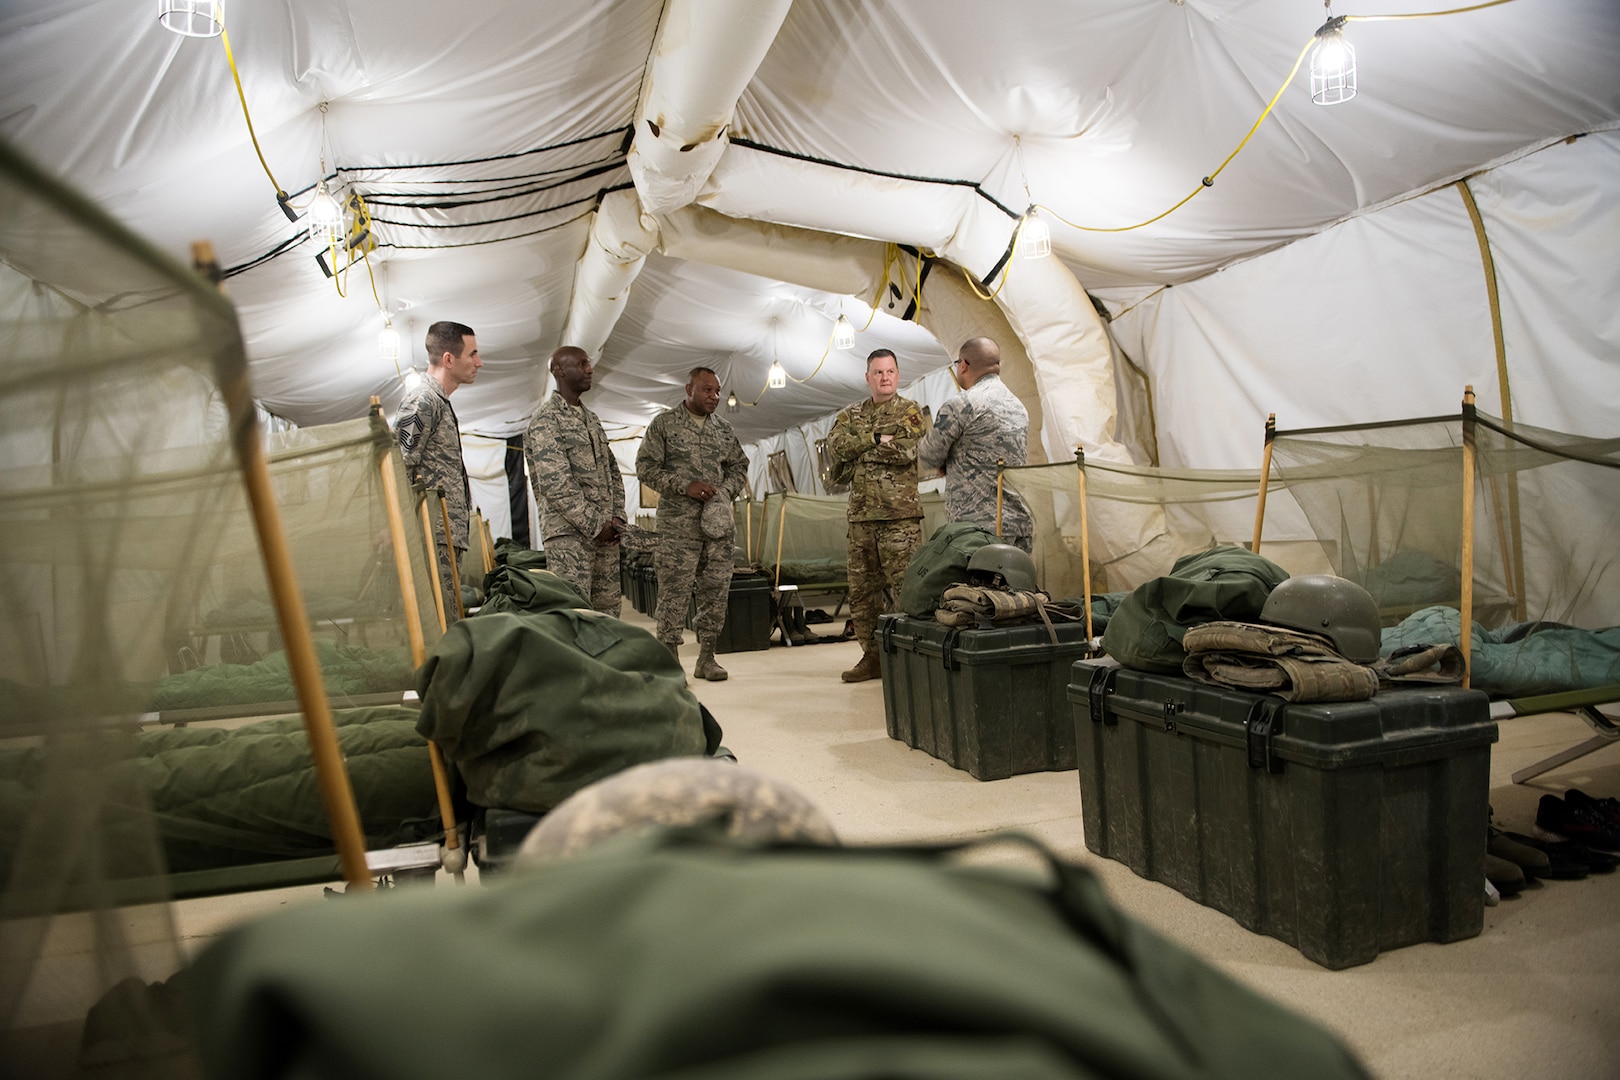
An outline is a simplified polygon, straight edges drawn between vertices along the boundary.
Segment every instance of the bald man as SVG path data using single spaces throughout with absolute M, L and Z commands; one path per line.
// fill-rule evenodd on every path
M 548 569 L 569 583 L 593 609 L 618 618 L 621 608 L 619 537 L 626 523 L 624 483 L 599 418 L 581 402 L 581 396 L 593 386 L 593 366 L 587 354 L 579 348 L 564 345 L 552 354 L 549 367 L 557 388 L 537 411 L 525 434 L 524 445 Z
M 1000 379 L 1000 351 L 994 340 L 979 336 L 962 344 L 953 374 L 963 391 L 940 407 L 933 428 L 918 445 L 919 474 L 928 475 L 942 472 L 946 479 L 946 513 L 949 521 L 968 521 L 997 532 L 996 480 L 998 460 L 1009 466 L 1025 464 L 1028 427 L 1028 411 Z M 1004 482 L 999 536 L 1028 552 L 1032 551 L 1033 519 L 1023 499 Z

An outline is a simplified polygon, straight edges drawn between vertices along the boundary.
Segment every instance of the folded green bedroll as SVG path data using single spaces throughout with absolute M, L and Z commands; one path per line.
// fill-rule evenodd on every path
M 102 734 L 103 752 L 117 758 L 102 780 L 106 794 L 101 811 L 111 838 L 105 844 L 105 874 L 113 879 L 150 873 L 143 846 L 148 826 L 154 825 L 167 869 L 174 874 L 333 854 L 334 843 L 316 783 L 302 717 L 290 716 L 234 728 L 196 727 Z M 427 745 L 415 731 L 415 709 L 393 707 L 335 711 L 334 718 L 369 848 L 381 848 L 433 839 L 441 833 Z M 0 750 L 0 866 L 12 868 L 27 821 L 42 811 L 35 794 L 48 760 L 48 748 L 38 745 Z M 149 800 L 150 817 L 138 802 Z
M 1046 856 L 1044 876 L 958 862 L 942 849 L 746 848 L 700 830 L 625 835 L 571 859 L 516 870 L 506 882 L 478 890 L 430 890 L 339 904 L 307 904 L 233 931 L 204 952 L 187 976 L 195 1029 L 208 1075 L 256 1080 L 285 1077 L 674 1078 L 1142 1078 L 1365 1077 L 1363 1069 L 1333 1037 L 1118 912 L 1089 871 Z

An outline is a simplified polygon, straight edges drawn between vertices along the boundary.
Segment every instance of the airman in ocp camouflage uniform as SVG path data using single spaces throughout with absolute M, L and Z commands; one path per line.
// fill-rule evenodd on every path
M 868 355 L 866 379 L 872 398 L 844 409 L 837 418 L 827 440 L 835 481 L 849 483 L 848 579 L 855 636 L 863 651 L 859 663 L 840 677 L 847 683 L 879 678 L 880 665 L 874 639 L 878 616 L 887 607 L 885 594 L 896 598 L 913 554 L 922 542 L 922 509 L 918 492 L 917 449 L 924 430 L 921 411 L 916 403 L 898 395 L 898 362 L 891 351 L 882 348 Z
M 1028 411 L 999 378 L 1000 349 L 989 337 L 968 340 L 961 348 L 954 372 L 963 392 L 941 406 L 932 429 L 918 447 L 918 463 L 925 476 L 941 470 L 946 478 L 946 513 L 950 522 L 971 522 L 997 532 L 997 501 L 996 480 L 998 459 L 1010 466 L 1025 464 L 1028 426 Z M 1004 480 L 999 535 L 1027 552 L 1032 551 L 1033 519 L 1021 496 Z
M 734 555 L 731 503 L 746 487 L 747 460 L 729 423 L 713 414 L 720 400 L 720 381 L 711 368 L 697 367 L 690 372 L 685 401 L 655 418 L 648 428 L 637 456 L 637 473 L 640 481 L 658 492 L 655 567 L 659 593 L 656 614 L 658 639 L 678 655 L 688 606 L 697 599 L 693 624 L 701 648 L 693 675 L 716 682 L 728 677 L 713 656 L 726 617 Z
M 623 478 L 598 417 L 579 400 L 593 383 L 593 366 L 585 351 L 566 345 L 553 353 L 549 364 L 557 389 L 538 409 L 525 434 L 525 451 L 549 570 L 569 583 L 594 609 L 618 618 L 621 608 L 619 539 L 625 524 Z
M 473 329 L 457 322 L 441 321 L 430 325 L 425 340 L 430 365 L 422 383 L 405 397 L 396 416 L 395 429 L 409 478 L 414 486 L 442 491 L 451 525 L 449 541 L 457 551 L 456 565 L 460 567 L 468 547 L 470 490 L 463 458 L 457 417 L 449 399 L 459 386 L 473 383 L 482 363 Z M 444 595 L 446 620 L 453 621 L 458 610 L 459 584 L 452 579 L 447 538 L 438 535 L 439 523 L 434 522 L 441 586 Z

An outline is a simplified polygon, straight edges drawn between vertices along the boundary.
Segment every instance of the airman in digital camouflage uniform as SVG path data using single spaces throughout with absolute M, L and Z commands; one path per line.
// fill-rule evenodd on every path
M 880 677 L 880 666 L 874 640 L 878 616 L 885 608 L 886 593 L 897 598 L 907 568 L 922 539 L 922 509 L 918 493 L 917 448 L 923 433 L 922 412 L 916 403 L 898 395 L 898 368 L 894 352 L 880 348 L 868 356 L 866 379 L 872 397 L 840 412 L 826 441 L 835 478 L 850 485 L 848 509 L 848 577 L 855 636 L 863 651 L 856 667 L 842 673 L 843 682 L 864 681 Z
M 973 522 L 993 531 L 997 530 L 996 479 L 998 458 L 1008 466 L 1025 464 L 1028 426 L 1028 411 L 1000 379 L 1000 348 L 986 336 L 962 344 L 954 373 L 963 391 L 940 407 L 933 428 L 918 446 L 918 462 L 924 476 L 942 472 L 946 479 L 946 511 L 949 522 Z M 1032 552 L 1033 520 L 1026 504 L 1008 482 L 1003 485 L 1000 536 L 1027 552 Z
M 580 402 L 581 395 L 592 388 L 594 367 L 584 350 L 566 345 L 552 353 L 549 366 L 557 388 L 538 409 L 525 434 L 525 451 L 535 503 L 539 512 L 547 569 L 567 581 L 594 609 L 618 618 L 621 608 L 619 535 L 625 527 L 625 492 L 621 473 L 598 417 Z
M 747 460 L 729 423 L 714 414 L 720 399 L 720 382 L 712 369 L 697 366 L 689 374 L 685 401 L 655 418 L 649 426 L 637 456 L 637 473 L 640 481 L 658 492 L 655 569 L 658 584 L 657 637 L 678 656 L 688 606 L 696 598 L 694 625 L 700 648 L 693 676 L 715 682 L 729 677 L 714 659 L 715 647 L 726 617 L 734 554 L 731 503 L 746 487 Z
M 458 421 L 449 399 L 458 387 L 472 383 L 483 364 L 472 328 L 449 320 L 431 324 L 425 338 L 430 367 L 420 385 L 407 393 L 396 416 L 396 433 L 409 477 L 414 486 L 442 490 L 451 525 L 451 541 L 457 552 L 456 566 L 460 566 L 468 546 L 470 490 L 462 454 Z M 448 547 L 443 536 L 437 536 L 438 560 L 447 621 L 454 621 L 458 608 L 459 584 L 452 580 Z

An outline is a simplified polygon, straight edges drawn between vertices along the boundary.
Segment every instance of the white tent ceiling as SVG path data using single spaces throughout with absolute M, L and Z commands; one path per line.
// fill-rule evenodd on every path
M 1144 229 L 1097 233 L 1053 225 L 1054 250 L 1077 281 L 1118 315 L 1114 334 L 1150 376 L 1166 457 L 1217 466 L 1233 424 L 1285 404 L 1300 424 L 1451 410 L 1464 378 L 1495 386 L 1478 254 L 1454 195 L 1446 209 L 1402 201 L 1501 162 L 1479 196 L 1494 243 L 1506 247 L 1509 315 L 1521 329 L 1509 343 L 1529 408 L 1526 419 L 1577 430 L 1611 428 L 1620 407 L 1615 242 L 1620 241 L 1620 6 L 1614 0 L 1525 0 L 1442 18 L 1352 23 L 1361 94 L 1343 106 L 1313 107 L 1304 71 L 1214 185 Z M 996 262 L 1030 197 L 1066 220 L 1107 229 L 1158 215 L 1199 185 L 1237 145 L 1325 15 L 1310 0 L 794 0 L 778 27 L 762 14 L 761 56 L 741 57 L 728 142 L 712 144 L 718 166 L 695 193 L 701 205 L 731 216 L 927 247 L 996 282 Z M 711 50 L 728 42 L 674 40 L 663 0 L 229 0 L 227 23 L 248 105 L 271 172 L 297 202 L 320 175 L 322 157 L 335 182 L 363 193 L 381 246 L 372 256 L 378 293 L 422 365 L 420 338 L 427 323 L 449 317 L 476 327 L 487 367 L 455 400 L 464 430 L 499 435 L 520 429 L 542 393 L 544 360 L 561 343 L 600 193 L 632 184 L 624 153 L 648 91 L 648 70 L 661 59 L 661 90 L 702 91 Z M 177 256 L 209 237 L 237 300 L 252 361 L 255 392 L 273 411 L 305 424 L 359 416 L 371 394 L 401 394 L 393 364 L 377 358 L 376 335 L 383 322 L 361 267 L 347 277 L 346 299 L 278 208 L 248 136 L 219 40 L 181 39 L 158 27 L 155 0 L 11 0 L 0 10 L 0 134 Z M 840 311 L 865 326 L 872 296 L 850 297 L 654 252 L 599 351 L 600 376 L 590 401 L 605 419 L 633 429 L 678 398 L 685 370 L 708 363 L 745 403 L 759 396 L 774 357 L 798 380 L 815 370 Z M 896 349 L 909 375 L 939 368 L 957 344 L 884 313 L 808 382 L 768 393 L 732 418 L 746 442 L 810 422 L 864 393 L 858 356 L 881 344 Z M 1073 395 L 1051 368 L 1064 360 L 1031 346 L 1046 411 Z M 1416 13 L 1451 6 L 1414 0 L 1348 0 L 1340 15 Z M 1047 442 L 1105 442 L 1114 436 L 1078 405 L 1078 419 Z M 1570 136 L 1598 133 L 1557 159 L 1531 152 Z M 1407 367 L 1422 392 L 1378 393 Z M 1301 356 L 1302 338 L 1333 323 L 1340 328 Z M 1027 308 L 1011 320 L 1020 335 L 1041 331 Z M 941 217 L 947 196 L 971 212 Z

